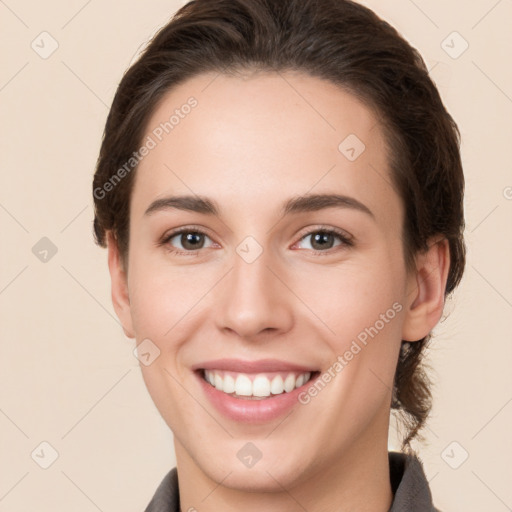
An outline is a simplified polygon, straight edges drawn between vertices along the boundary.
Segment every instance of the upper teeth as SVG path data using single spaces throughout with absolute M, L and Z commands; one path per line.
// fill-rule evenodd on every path
M 205 370 L 205 379 L 217 389 L 225 393 L 230 394 L 235 393 L 236 395 L 245 396 L 267 397 L 272 394 L 276 395 L 291 391 L 299 387 L 308 382 L 311 376 L 311 372 L 306 372 L 298 374 L 292 372 L 282 375 L 278 374 L 269 378 L 264 374 L 253 375 L 240 373 L 226 372 L 218 370 Z

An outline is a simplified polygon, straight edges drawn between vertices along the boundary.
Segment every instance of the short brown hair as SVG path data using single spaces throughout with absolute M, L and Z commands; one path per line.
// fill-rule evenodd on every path
M 403 39 L 397 31 L 368 8 L 348 0 L 194 0 L 185 5 L 155 36 L 139 58 L 125 73 L 116 92 L 107 120 L 93 184 L 95 210 L 94 231 L 96 241 L 101 247 L 106 247 L 106 231 L 112 231 L 126 265 L 129 242 L 129 206 L 136 165 L 106 193 L 104 186 L 131 157 L 140 144 L 148 121 L 160 99 L 173 87 L 198 74 L 210 71 L 231 74 L 246 71 L 299 71 L 330 81 L 359 98 L 377 114 L 385 130 L 392 181 L 404 203 L 405 217 L 402 232 L 407 270 L 414 269 L 414 254 L 426 250 L 429 237 L 441 234 L 449 241 L 450 265 L 445 296 L 451 293 L 461 280 L 465 265 L 464 220 L 463 204 L 464 180 L 460 154 L 460 134 L 456 124 L 445 108 L 420 54 Z M 407 431 L 401 448 L 407 449 L 424 424 L 431 408 L 430 382 L 422 364 L 424 350 L 431 338 L 431 334 L 416 342 L 403 341 L 395 376 L 391 408 L 400 412 Z

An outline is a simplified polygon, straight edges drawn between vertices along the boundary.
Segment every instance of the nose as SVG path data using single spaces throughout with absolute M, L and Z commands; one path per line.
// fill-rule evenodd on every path
M 218 328 L 222 331 L 237 335 L 242 338 L 252 341 L 269 337 L 270 334 L 278 335 L 286 332 L 292 328 L 293 322 L 293 301 L 295 297 L 286 284 L 286 273 L 280 264 L 271 258 L 269 252 L 265 250 L 255 261 L 249 262 L 238 254 L 234 255 L 233 267 L 223 281 L 222 287 L 216 302 L 216 320 Z

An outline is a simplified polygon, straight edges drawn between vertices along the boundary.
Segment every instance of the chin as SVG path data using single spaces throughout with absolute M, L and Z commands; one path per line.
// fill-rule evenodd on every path
M 304 474 L 306 465 L 303 451 L 294 449 L 291 454 L 272 450 L 270 444 L 266 449 L 263 445 L 265 441 L 254 440 L 262 449 L 261 459 L 248 461 L 247 465 L 242 462 L 245 453 L 250 453 L 249 449 L 244 452 L 244 447 L 252 442 L 236 440 L 230 448 L 223 447 L 219 454 L 212 455 L 211 453 L 204 459 L 205 452 L 202 452 L 196 462 L 206 476 L 216 482 L 230 489 L 248 492 L 261 492 L 270 493 L 283 491 L 283 487 L 294 487 Z
M 269 467 L 261 461 L 252 468 L 228 467 L 225 472 L 215 468 L 213 474 L 209 474 L 210 478 L 228 488 L 245 492 L 266 493 L 282 492 L 283 488 L 288 488 L 293 486 L 294 480 L 298 477 L 301 466 L 298 460 L 296 467 L 292 469 Z

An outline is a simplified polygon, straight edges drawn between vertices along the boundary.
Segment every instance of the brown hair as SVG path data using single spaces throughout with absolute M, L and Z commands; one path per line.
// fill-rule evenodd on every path
M 441 234 L 449 241 L 450 265 L 445 296 L 451 293 L 460 281 L 465 267 L 464 219 L 463 204 L 464 180 L 460 154 L 460 134 L 456 124 L 445 108 L 420 54 L 405 41 L 396 30 L 367 8 L 348 0 L 194 0 L 185 5 L 155 36 L 139 58 L 125 73 L 116 92 L 107 120 L 93 184 L 95 210 L 94 231 L 97 244 L 106 248 L 106 231 L 112 231 L 126 268 L 129 239 L 130 200 L 136 166 L 131 156 L 140 145 L 149 118 L 164 95 L 173 87 L 202 72 L 236 73 L 246 71 L 298 71 L 330 81 L 355 95 L 376 112 L 383 126 L 389 152 L 389 165 L 393 184 L 404 202 L 405 214 L 403 229 L 404 256 L 408 270 L 414 269 L 414 254 L 426 250 L 430 236 Z M 410 449 L 410 442 L 424 425 L 431 408 L 430 381 L 421 364 L 424 351 L 430 340 L 430 334 L 421 340 L 409 343 L 403 340 L 395 376 L 391 407 L 400 413 L 407 431 L 402 448 Z

